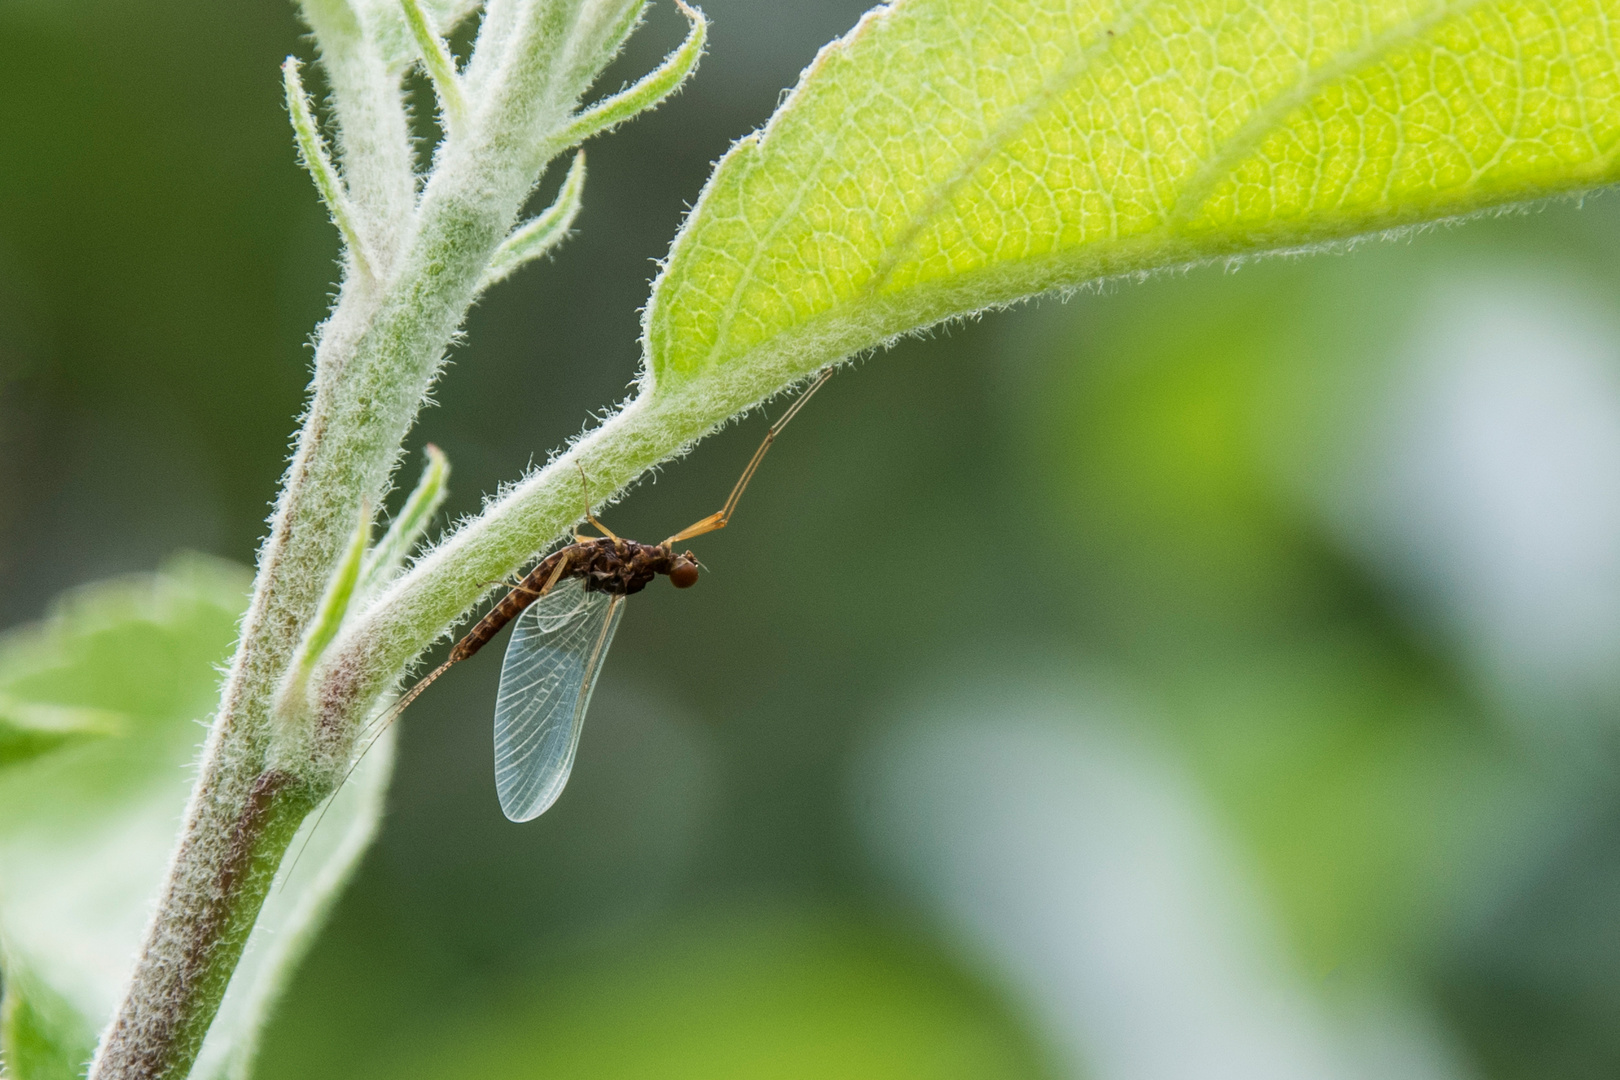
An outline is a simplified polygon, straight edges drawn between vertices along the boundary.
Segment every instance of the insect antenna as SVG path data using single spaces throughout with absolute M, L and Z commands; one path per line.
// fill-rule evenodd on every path
M 362 737 L 384 717 L 390 719 L 367 740 L 325 802 L 283 878 L 281 887 L 284 888 L 335 801 L 336 797 L 344 788 L 367 754 L 387 731 L 392 721 L 399 713 L 401 705 L 397 704 L 385 711 L 378 720 L 373 720 L 362 732 Z M 451 663 L 447 662 L 423 681 L 427 682 L 437 677 Z
M 386 727 L 450 667 L 458 661 L 455 657 L 446 660 L 416 683 L 399 699 L 381 713 L 366 724 L 361 733 L 363 737 L 379 724 Z
M 365 739 L 365 743 L 327 799 L 283 879 L 284 886 L 319 828 L 337 795 L 341 792 L 365 757 L 400 714 L 432 683 L 457 661 L 453 658 L 445 661 L 415 684 L 396 702 L 367 723 L 360 731 L 360 738 Z

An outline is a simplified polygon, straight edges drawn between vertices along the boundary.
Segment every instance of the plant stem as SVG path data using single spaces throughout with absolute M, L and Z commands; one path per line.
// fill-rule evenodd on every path
M 341 178 L 328 155 L 292 62 L 286 70 L 294 123 L 307 158 L 348 238 L 350 268 L 331 316 L 321 329 L 310 401 L 259 563 L 252 597 L 170 868 L 129 987 L 91 1065 L 90 1080 L 181 1080 L 195 1061 L 287 846 L 308 812 L 333 791 L 349 766 L 359 719 L 411 658 L 384 652 L 392 667 L 363 672 L 373 697 L 346 701 L 339 724 L 307 708 L 312 698 L 287 682 L 289 668 L 366 506 L 381 506 L 400 448 L 489 265 L 549 160 L 562 150 L 575 104 L 634 26 L 641 0 L 564 4 L 514 0 L 492 7 L 459 93 L 479 93 L 477 115 L 467 108 L 439 151 L 419 198 L 400 85 L 410 59 L 391 51 L 385 27 L 338 0 L 308 0 L 304 9 L 320 42 L 340 122 Z M 672 91 L 697 58 L 689 48 L 681 72 L 635 100 L 644 109 Z M 460 613 L 441 610 L 437 626 L 424 636 L 417 625 L 401 636 L 427 642 Z M 530 521 L 526 545 L 532 549 L 546 523 Z M 333 626 L 323 626 L 305 660 L 311 661 Z M 348 559 L 351 576 L 363 565 L 358 549 Z M 419 4 L 406 7 L 428 28 Z M 329 664 L 312 669 L 316 686 Z
M 228 765 L 212 771 L 194 797 L 193 809 L 159 907 L 160 914 L 140 956 L 130 995 L 104 1039 L 90 1074 L 95 1077 L 178 1078 L 186 1075 L 200 1048 L 287 847 L 305 816 L 320 801 L 309 788 L 288 774 L 271 769 L 249 779 L 249 770 Z M 162 914 L 184 912 L 184 918 L 162 918 Z
M 260 561 L 254 595 L 173 861 L 130 987 L 92 1067 L 91 1080 L 184 1077 L 217 1009 L 243 943 L 234 936 L 250 929 L 264 899 L 256 868 L 273 873 L 296 826 L 345 769 L 353 732 L 293 732 L 292 754 L 278 747 L 272 708 L 275 692 L 354 527 L 363 499 L 379 505 L 399 448 L 488 259 L 517 214 L 519 194 L 479 205 L 463 197 L 424 201 L 421 226 L 401 264 L 407 271 L 384 287 L 351 278 L 320 338 L 311 404 Z M 264 777 L 284 771 L 290 776 L 266 788 Z
M 346 625 L 313 675 L 313 695 L 322 728 L 342 729 L 355 724 L 368 704 L 390 688 L 400 672 L 498 582 L 583 518 L 579 476 L 582 469 L 595 492 L 617 494 L 654 466 L 676 456 L 719 425 L 810 374 L 795 355 L 761 356 L 735 376 L 706 380 L 700 388 L 661 393 L 647 378 L 639 396 L 537 473 L 517 485 L 405 572 L 361 617 Z

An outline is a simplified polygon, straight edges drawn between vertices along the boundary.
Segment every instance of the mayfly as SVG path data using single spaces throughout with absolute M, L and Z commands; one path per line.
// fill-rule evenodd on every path
M 574 542 L 545 557 L 453 647 L 447 660 L 415 685 L 385 716 L 396 716 L 449 667 L 474 655 L 509 622 L 516 619 L 501 672 L 494 721 L 495 777 L 501 807 L 508 818 L 519 823 L 539 817 L 555 802 L 569 779 L 590 698 L 624 609 L 624 601 L 662 574 L 681 590 L 697 583 L 700 566 L 691 551 L 675 552 L 674 544 L 726 527 L 741 496 L 777 435 L 833 373 L 829 368 L 807 389 L 769 430 L 721 509 L 653 546 L 617 537 L 586 510 L 586 519 L 604 535 L 596 537 L 575 534 Z

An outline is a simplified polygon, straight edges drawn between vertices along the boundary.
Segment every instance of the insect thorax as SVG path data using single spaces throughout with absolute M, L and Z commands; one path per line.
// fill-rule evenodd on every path
M 676 561 L 670 548 L 621 539 L 599 538 L 576 545 L 566 575 L 583 577 L 586 590 L 629 596 L 640 591 L 659 574 L 668 574 Z

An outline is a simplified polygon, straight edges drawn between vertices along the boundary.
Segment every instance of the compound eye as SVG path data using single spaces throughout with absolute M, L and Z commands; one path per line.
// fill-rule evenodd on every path
M 689 588 L 697 582 L 699 575 L 699 570 L 695 561 L 683 556 L 676 560 L 668 575 L 671 582 L 676 588 Z

